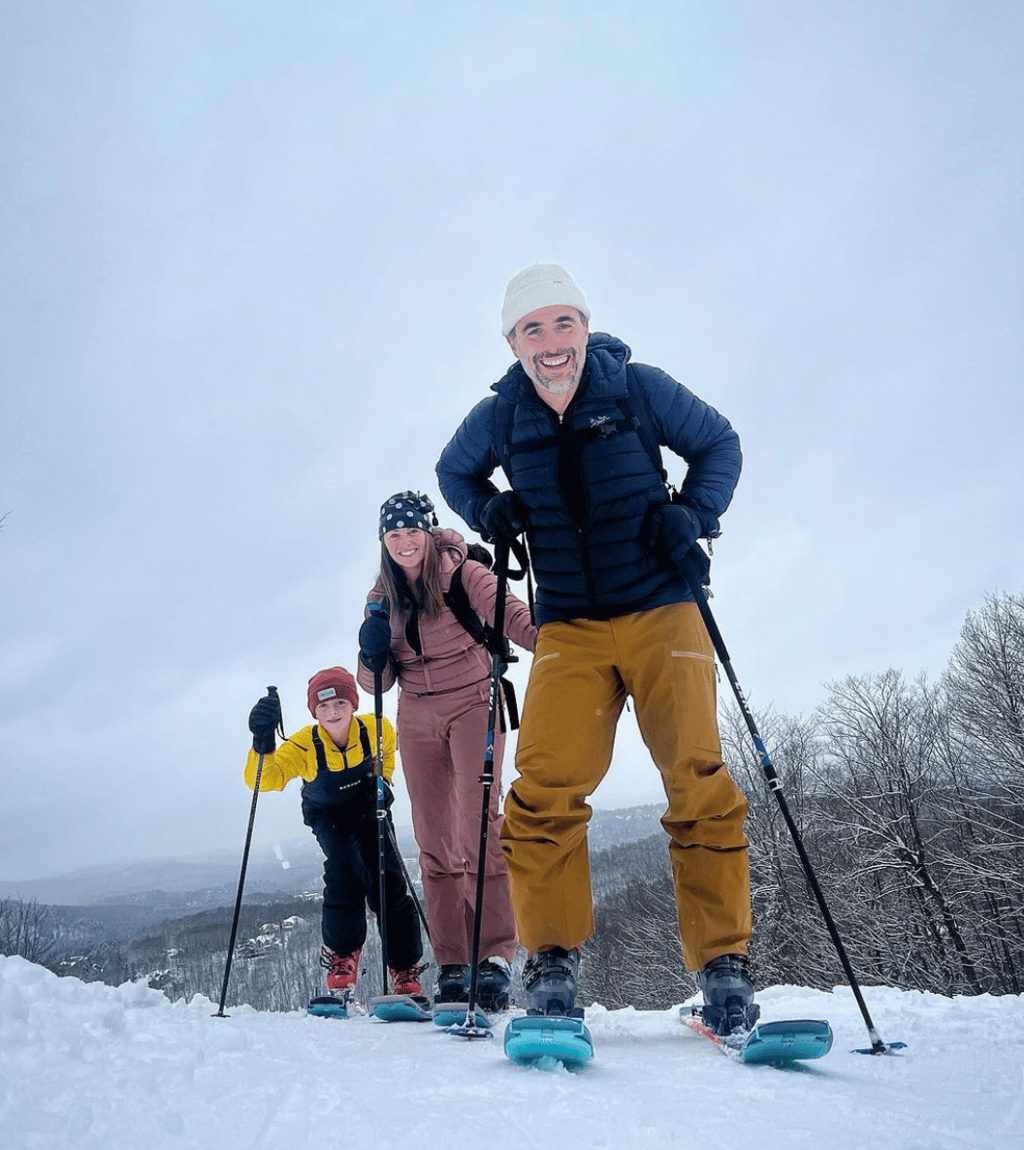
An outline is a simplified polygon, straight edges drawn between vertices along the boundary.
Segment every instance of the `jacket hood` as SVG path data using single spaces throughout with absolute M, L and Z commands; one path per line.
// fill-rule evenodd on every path
M 447 552 L 452 561 L 457 566 L 466 559 L 468 552 L 468 546 L 462 534 L 452 528 L 433 528 L 432 532 L 438 549 L 441 553 Z

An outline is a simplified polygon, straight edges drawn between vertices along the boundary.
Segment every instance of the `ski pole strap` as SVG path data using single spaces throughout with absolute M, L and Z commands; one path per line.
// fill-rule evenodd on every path
M 516 538 L 509 541 L 509 546 L 519 566 L 517 570 L 507 570 L 507 577 L 518 581 L 526 575 L 527 585 L 527 602 L 531 623 L 535 624 L 536 618 L 534 598 L 534 590 L 528 550 L 526 545 L 525 538 Z
M 688 582 L 713 644 L 723 664 L 731 662 L 721 633 L 707 603 L 708 593 L 706 586 L 708 558 L 698 544 L 694 543 L 680 565 L 680 570 Z
M 500 682 L 505 703 L 508 714 L 508 725 L 510 730 L 517 730 L 519 726 L 519 712 L 513 682 L 505 676 L 501 676 Z
M 524 577 L 529 571 L 529 557 L 524 540 L 517 538 L 506 540 L 506 546 L 512 553 L 519 565 L 517 569 L 509 568 L 507 554 L 505 558 L 505 564 L 507 577 L 514 580 L 518 580 Z M 496 568 L 498 564 L 497 551 L 496 546 Z

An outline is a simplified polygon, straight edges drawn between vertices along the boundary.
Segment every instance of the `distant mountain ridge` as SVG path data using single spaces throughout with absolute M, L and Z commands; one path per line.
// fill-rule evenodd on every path
M 221 850 L 185 856 L 96 865 L 51 878 L 12 882 L 0 878 L 0 897 L 77 907 L 142 903 L 171 911 L 183 908 L 221 905 L 236 894 L 241 858 L 241 846 L 238 851 Z M 311 835 L 271 846 L 265 843 L 252 845 L 246 873 L 246 893 L 297 893 L 321 886 L 322 856 Z M 660 803 L 609 811 L 595 810 L 589 826 L 589 846 L 593 852 L 644 838 L 659 830 Z M 410 827 L 397 828 L 400 846 L 406 860 L 415 860 L 418 852 Z

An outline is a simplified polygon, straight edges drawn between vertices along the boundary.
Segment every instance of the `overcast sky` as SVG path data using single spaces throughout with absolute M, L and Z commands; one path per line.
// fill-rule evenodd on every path
M 242 845 L 251 799 L 241 780 L 248 710 L 270 682 L 280 686 L 288 728 L 305 724 L 305 679 L 321 666 L 355 663 L 357 627 L 378 560 L 377 508 L 391 492 L 415 487 L 438 498 L 433 464 L 461 419 L 511 361 L 498 324 L 505 281 L 536 260 L 563 262 L 590 299 L 593 329 L 611 332 L 722 411 L 741 434 L 746 466 L 716 549 L 714 607 L 740 679 L 754 707 L 807 715 L 826 697 L 826 683 L 891 667 L 940 674 L 966 615 L 992 592 L 1024 590 L 1021 520 L 1024 335 L 1024 9 L 1018 2 L 520 2 L 486 15 L 479 3 L 136 2 L 7 0 L 0 29 L 0 515 L 0 878 L 28 880 L 88 864 Z M 595 801 L 604 808 L 659 800 L 659 782 L 625 715 L 614 769 Z M 260 800 L 257 842 L 303 835 L 296 792 Z

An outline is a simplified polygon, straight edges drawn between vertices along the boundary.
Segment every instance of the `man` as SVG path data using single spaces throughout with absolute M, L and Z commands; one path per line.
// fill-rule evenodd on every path
M 501 327 L 517 362 L 470 413 L 441 455 L 436 469 L 443 497 L 473 528 L 491 540 L 526 533 L 536 580 L 539 636 L 525 700 L 516 756 L 519 777 L 508 792 L 502 834 L 520 940 L 531 952 L 524 975 L 529 1013 L 581 1016 L 574 1001 L 580 945 L 594 931 L 586 835 L 591 809 L 587 802 L 610 766 L 616 724 L 627 697 L 632 696 L 641 733 L 662 776 L 668 804 L 662 823 L 668 833 L 680 932 L 687 967 L 700 975 L 706 1021 L 724 1034 L 752 1025 L 757 1016 L 745 955 L 750 933 L 749 865 L 743 825 L 748 805 L 723 764 L 717 725 L 714 652 L 681 564 L 703 555 L 695 540 L 715 535 L 739 477 L 741 458 L 738 437 L 726 419 L 659 369 L 630 363 L 630 350 L 615 337 L 589 331 L 590 310 L 580 289 L 559 265 L 541 264 L 525 269 L 507 284 Z M 684 459 L 689 468 L 672 503 L 659 458 L 662 444 Z M 512 488 L 500 492 L 489 478 L 501 464 Z

